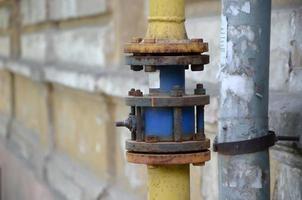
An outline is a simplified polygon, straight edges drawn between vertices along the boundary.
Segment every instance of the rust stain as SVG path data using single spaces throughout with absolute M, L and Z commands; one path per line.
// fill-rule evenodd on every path
M 194 153 L 174 154 L 146 154 L 127 152 L 126 154 L 128 163 L 129 162 L 138 164 L 159 165 L 166 165 L 183 164 L 187 164 L 194 163 L 198 164 L 203 163 L 207 161 L 209 161 L 211 156 L 210 151 L 206 151 Z
M 127 53 L 203 53 L 208 51 L 208 43 L 198 42 L 181 42 L 167 41 L 169 42 L 159 43 L 158 42 L 152 43 L 129 43 L 125 45 L 124 52 Z

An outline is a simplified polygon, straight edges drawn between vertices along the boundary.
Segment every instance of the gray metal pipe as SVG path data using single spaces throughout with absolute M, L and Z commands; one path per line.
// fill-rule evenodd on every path
M 263 136 L 268 134 L 268 106 L 269 72 L 270 34 L 271 0 L 222 0 L 222 8 L 221 43 L 222 48 L 221 65 L 219 76 L 221 84 L 220 93 L 220 98 L 219 132 L 217 139 L 218 143 L 241 141 Z M 270 183 L 269 154 L 268 149 L 260 152 L 234 156 L 218 154 L 219 174 L 219 199 L 267 200 L 270 200 Z

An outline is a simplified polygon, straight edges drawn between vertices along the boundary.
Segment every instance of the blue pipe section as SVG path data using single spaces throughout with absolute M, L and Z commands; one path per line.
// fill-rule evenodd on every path
M 158 137 L 162 141 L 169 141 L 173 140 L 173 108 L 149 108 L 144 109 L 145 133 L 146 136 L 154 136 Z M 185 89 L 185 70 L 178 67 L 171 66 L 169 67 L 163 67 L 159 68 L 160 72 L 160 91 L 164 93 L 170 93 L 174 86 L 179 86 Z M 182 122 L 183 136 L 184 140 L 190 140 L 195 132 L 194 113 L 194 107 L 186 107 L 182 109 Z
M 179 67 L 167 66 L 169 67 L 164 67 L 160 68 L 160 91 L 164 93 L 168 93 L 172 90 L 175 85 L 179 86 L 183 88 L 185 88 L 185 73 L 184 69 L 180 69 Z

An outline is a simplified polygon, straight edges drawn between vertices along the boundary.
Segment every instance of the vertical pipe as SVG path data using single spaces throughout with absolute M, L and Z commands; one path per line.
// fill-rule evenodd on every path
M 189 165 L 173 165 L 171 166 L 148 166 L 148 200 L 190 200 L 190 188 Z
M 148 200 L 190 200 L 190 172 L 189 165 L 172 165 L 170 166 L 148 166 Z M 149 23 L 146 38 L 165 39 L 172 39 L 176 40 L 181 39 L 186 39 L 187 36 L 184 24 L 185 18 L 185 0 L 150 0 L 150 10 Z M 184 73 L 184 69 L 176 70 L 172 68 L 170 71 L 163 69 L 160 70 L 160 89 L 164 92 L 170 92 L 174 85 L 175 84 L 185 88 Z M 162 133 L 162 130 L 159 130 L 160 128 L 165 129 L 169 132 L 170 128 L 173 133 L 173 120 L 171 120 L 173 116 L 173 110 L 154 109 L 150 112 L 146 109 L 146 123 L 153 120 L 156 120 L 154 115 L 157 115 L 161 118 L 166 119 L 156 124 L 156 131 L 151 127 L 152 131 Z M 170 126 L 159 127 L 158 124 L 167 124 Z M 151 126 L 146 125 L 146 129 Z
M 146 38 L 167 39 L 183 39 L 187 38 L 184 22 L 185 22 L 185 10 L 184 8 L 185 4 L 185 0 L 150 0 L 150 7 L 149 12 L 150 10 L 150 15 L 148 19 L 149 22 L 147 31 Z
M 222 0 L 222 27 L 221 40 L 222 48 L 220 79 L 221 83 L 220 94 L 221 95 L 219 125 L 218 143 L 246 140 L 266 135 L 268 132 L 268 91 L 269 69 L 270 35 L 270 26 L 271 0 Z M 270 186 L 269 155 L 268 150 L 260 152 L 241 155 L 230 156 L 218 154 L 219 172 L 219 199 L 270 200 Z

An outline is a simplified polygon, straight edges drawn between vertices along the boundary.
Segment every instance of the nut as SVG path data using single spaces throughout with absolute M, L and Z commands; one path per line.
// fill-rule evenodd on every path
M 134 37 L 133 39 L 132 37 L 131 43 L 140 43 L 143 39 L 139 37 Z
M 204 89 L 203 84 L 200 83 L 196 85 L 196 89 L 194 90 L 194 94 L 197 95 L 205 95 L 206 94 L 206 90 Z
M 135 71 L 139 71 L 143 70 L 143 66 L 137 65 L 131 65 L 130 69 L 131 67 L 131 70 Z
M 173 97 L 180 97 L 184 95 L 184 91 L 183 88 L 179 87 L 181 86 L 176 85 L 176 87 L 175 85 L 171 91 L 171 94 L 169 94 Z
M 138 97 L 143 96 L 143 92 L 141 90 L 137 90 L 135 91 L 133 96 L 134 96 Z
M 204 69 L 204 65 L 191 65 L 191 71 L 203 71 Z
M 134 96 L 135 92 L 135 89 L 133 88 L 129 91 L 128 92 L 128 96 Z
M 203 39 L 198 38 L 194 38 L 190 40 L 191 42 L 202 43 L 203 43 Z

